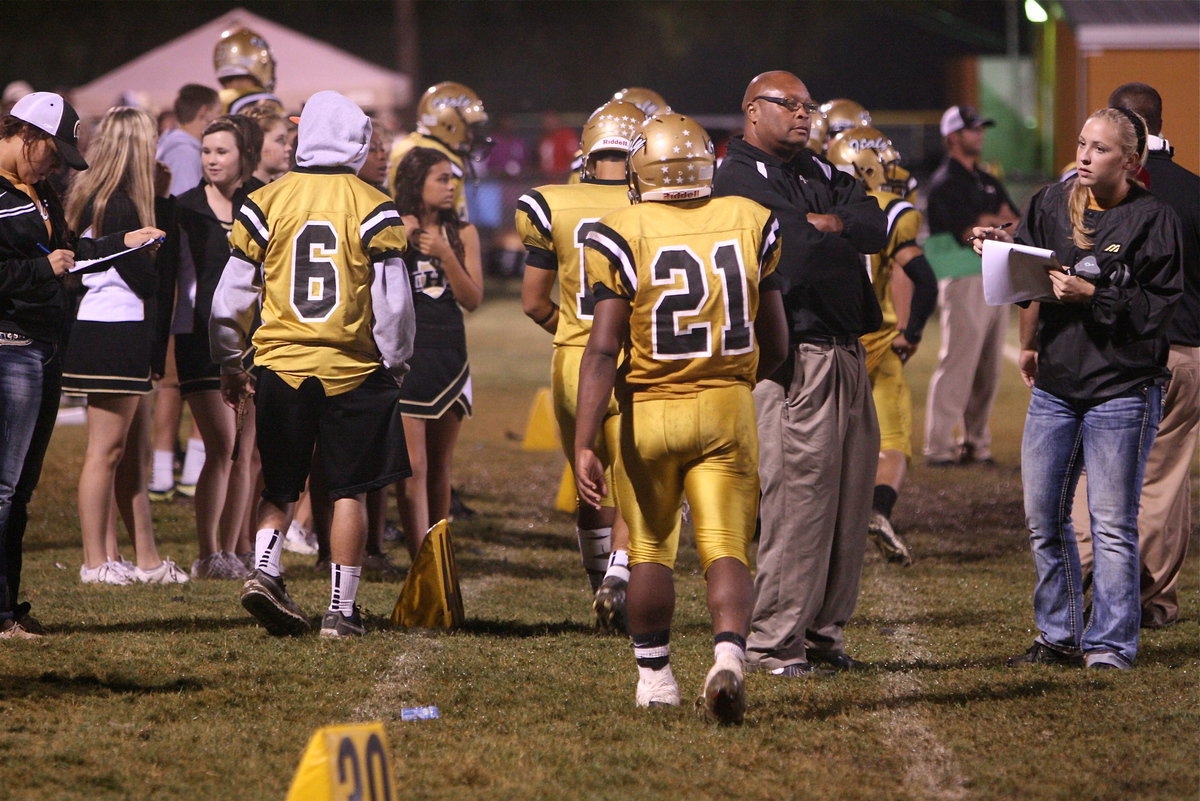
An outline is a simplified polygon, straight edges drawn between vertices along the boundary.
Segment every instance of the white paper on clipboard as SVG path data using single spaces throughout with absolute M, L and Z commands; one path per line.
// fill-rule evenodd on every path
M 151 239 L 137 246 L 100 258 L 84 260 L 77 260 L 68 272 L 76 272 L 108 262 L 162 241 L 161 237 L 156 239 Z
M 984 241 L 982 251 L 982 269 L 986 305 L 997 306 L 1027 301 L 1056 301 L 1047 269 L 1055 269 L 1055 253 L 1051 250 L 989 239 Z

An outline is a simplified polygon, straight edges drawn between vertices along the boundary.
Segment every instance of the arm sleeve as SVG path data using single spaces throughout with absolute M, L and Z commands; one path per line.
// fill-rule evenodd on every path
M 1134 336 L 1145 339 L 1164 332 L 1174 305 L 1183 292 L 1183 278 L 1179 255 L 1183 247 L 1178 217 L 1172 209 L 1163 205 L 1149 223 L 1149 230 L 1141 248 L 1136 253 L 1136 264 L 1128 265 L 1131 277 L 1119 285 L 1115 283 L 1097 289 L 1090 305 L 1092 318 L 1095 322 L 1108 327 L 1126 326 Z
M 220 367 L 222 374 L 236 374 L 242 370 L 242 360 L 248 348 L 248 341 L 262 289 L 259 279 L 259 265 L 235 248 L 225 266 L 213 297 L 209 326 L 209 337 L 211 356 Z
M 29 259 L 13 259 L 0 262 L 0 297 L 16 297 L 56 278 L 47 257 L 37 257 Z
M 931 267 L 923 254 L 911 258 L 903 267 L 905 273 L 914 284 L 913 293 L 907 326 L 904 332 L 905 338 L 914 344 L 920 341 L 925 324 L 936 306 L 938 291 L 937 280 Z
M 415 332 L 415 313 L 413 307 L 410 280 L 401 255 L 396 254 L 388 256 L 374 263 L 374 276 L 371 289 L 374 318 L 372 334 L 388 372 L 399 385 L 408 371 L 408 362 L 412 355 Z
M 145 251 L 139 251 L 119 258 L 110 263 L 124 282 L 144 301 L 151 298 L 156 293 L 158 281 L 155 263 L 155 255 Z M 141 222 L 138 218 L 135 206 L 129 197 L 122 192 L 113 194 L 105 210 L 101 230 L 112 232 L 121 232 L 122 240 L 124 232 L 141 228 Z

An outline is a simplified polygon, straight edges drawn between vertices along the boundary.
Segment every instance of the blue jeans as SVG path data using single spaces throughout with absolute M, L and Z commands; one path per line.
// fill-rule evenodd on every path
M 1103 661 L 1121 667 L 1131 667 L 1138 648 L 1140 617 L 1138 537 L 1137 520 L 1144 469 L 1161 414 L 1161 386 L 1147 386 L 1099 403 L 1070 402 L 1035 388 L 1029 405 L 1022 443 L 1022 472 L 1026 518 L 1037 577 L 1033 600 L 1040 641 L 1063 652 L 1083 653 L 1089 664 Z M 1094 553 L 1091 616 L 1085 626 L 1081 569 L 1070 510 L 1082 466 L 1087 466 L 1088 498 Z
M 40 477 L 43 459 L 55 424 L 61 387 L 61 359 L 55 344 L 11 338 L 8 334 L 0 339 L 0 618 L 11 617 L 16 609 L 22 562 L 22 544 L 27 522 L 27 506 Z

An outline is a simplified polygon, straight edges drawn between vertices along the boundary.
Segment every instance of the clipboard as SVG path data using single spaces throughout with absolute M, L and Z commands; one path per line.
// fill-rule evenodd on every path
M 1062 268 L 1057 266 L 1056 253 L 1052 250 L 988 239 L 984 241 L 982 249 L 984 296 L 987 305 L 997 306 L 1030 301 L 1057 302 L 1047 270 Z
M 77 273 L 85 271 L 91 272 L 94 268 L 133 252 L 135 252 L 150 246 L 165 241 L 163 237 L 148 240 L 139 245 L 135 246 L 107 256 L 94 259 L 77 260 L 69 270 L 70 273 Z

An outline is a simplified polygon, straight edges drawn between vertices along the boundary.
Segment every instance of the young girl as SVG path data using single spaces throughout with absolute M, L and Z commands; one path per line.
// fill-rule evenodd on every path
M 412 283 L 417 329 L 410 371 L 401 388 L 401 402 L 412 476 L 405 481 L 398 505 L 410 555 L 414 558 L 431 524 L 449 516 L 452 455 L 463 417 L 471 414 L 471 387 L 462 310 L 473 311 L 482 301 L 483 289 L 479 239 L 475 227 L 459 220 L 454 203 L 457 180 L 445 155 L 428 148 L 413 148 L 398 166 L 396 204 L 408 232 L 409 246 L 404 258 Z
M 264 185 L 270 183 L 288 172 L 292 165 L 292 146 L 289 136 L 289 125 L 283 116 L 268 108 L 257 106 L 245 112 L 245 116 L 253 120 L 262 132 L 262 143 L 261 154 L 256 168 L 252 176 Z
M 189 577 L 170 560 L 159 558 L 153 532 L 147 487 L 153 382 L 162 375 L 166 340 L 165 319 L 170 313 L 170 298 L 160 299 L 160 283 L 154 255 L 143 251 L 116 259 L 108 269 L 82 276 L 85 292 L 80 302 L 65 354 L 63 392 L 87 398 L 88 442 L 77 492 L 84 554 L 80 575 L 82 583 L 185 583 Z M 100 124 L 90 148 L 91 168 L 74 176 L 65 209 L 70 228 L 102 236 L 112 231 L 155 224 L 155 121 L 138 109 L 120 107 L 110 110 Z M 135 543 L 136 566 L 128 569 L 116 554 L 116 541 L 106 542 L 113 498 Z M 158 209 L 160 219 L 169 212 L 169 205 Z
M 252 493 L 251 454 L 254 448 L 253 400 L 249 400 L 242 418 L 240 457 L 237 463 L 230 461 L 239 419 L 220 399 L 220 370 L 210 357 L 208 327 L 213 294 L 229 256 L 228 234 L 251 181 L 259 159 L 260 142 L 252 139 L 260 130 L 249 120 L 225 115 L 207 126 L 202 137 L 203 183 L 176 198 L 181 235 L 181 258 L 193 261 L 196 275 L 193 327 L 190 333 L 176 335 L 175 352 L 181 391 L 200 430 L 207 455 L 196 486 L 195 507 L 199 553 L 191 572 L 195 578 L 244 578 L 249 572 L 235 554 Z

